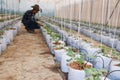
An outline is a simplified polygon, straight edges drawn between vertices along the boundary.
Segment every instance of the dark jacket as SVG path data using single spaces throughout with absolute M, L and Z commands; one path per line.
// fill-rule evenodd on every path
M 40 28 L 35 18 L 35 14 L 33 14 L 32 10 L 28 10 L 28 12 L 27 10 L 23 16 L 22 21 L 22 22 L 25 26 L 31 29 L 39 29 Z

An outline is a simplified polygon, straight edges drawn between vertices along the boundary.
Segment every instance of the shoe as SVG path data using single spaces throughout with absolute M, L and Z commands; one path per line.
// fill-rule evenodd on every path
M 31 33 L 35 34 L 37 33 L 33 30 L 29 30 L 28 32 Z
M 24 28 L 29 32 L 31 30 L 27 27 Z

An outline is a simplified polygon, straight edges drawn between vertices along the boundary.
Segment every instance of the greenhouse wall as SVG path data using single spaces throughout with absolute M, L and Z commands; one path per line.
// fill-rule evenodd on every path
M 118 17 L 120 17 L 119 12 L 120 9 L 119 8 L 120 5 L 118 4 L 119 5 L 115 8 L 116 3 L 117 5 L 118 0 L 87 0 L 85 1 L 83 0 L 83 4 L 80 2 L 76 2 L 76 0 L 73 1 L 75 2 L 71 2 L 73 3 L 65 6 L 64 4 L 65 4 L 68 2 L 64 3 L 60 3 L 56 4 L 56 17 L 60 17 L 68 19 L 78 20 L 80 19 L 82 21 L 88 22 L 92 21 L 91 22 L 96 24 L 97 23 L 101 24 L 104 23 L 104 24 L 108 22 L 110 26 L 111 25 L 115 26 L 118 25 L 120 28 L 120 21 Z M 110 19 L 110 14 L 111 16 L 113 9 L 114 11 L 114 12 L 111 18 Z M 117 24 L 116 22 L 116 20 L 119 20 Z M 62 4 L 61 8 L 59 5 L 61 5 Z

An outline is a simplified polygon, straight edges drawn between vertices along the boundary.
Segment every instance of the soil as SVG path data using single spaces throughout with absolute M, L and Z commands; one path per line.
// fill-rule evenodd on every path
M 19 33 L 15 38 L 13 42 L 8 46 L 7 50 L 3 52 L 3 53 L 0 57 L 0 80 L 62 80 L 62 78 L 57 70 L 56 71 L 54 59 L 52 55 L 50 53 L 49 48 L 48 48 L 42 35 L 41 32 L 37 31 L 36 30 L 36 34 L 34 34 L 26 32 L 26 31 L 23 26 L 22 27 Z
M 59 42 L 54 42 L 53 44 L 58 45 L 62 44 Z
M 61 47 L 59 48 L 54 48 L 54 50 L 60 50 L 65 48 Z
M 70 64 L 69 66 L 74 69 L 80 70 L 84 70 L 84 68 L 91 68 L 92 66 L 85 63 L 82 64 L 83 67 L 82 67 L 78 64 L 79 63 L 75 61 L 71 63 Z

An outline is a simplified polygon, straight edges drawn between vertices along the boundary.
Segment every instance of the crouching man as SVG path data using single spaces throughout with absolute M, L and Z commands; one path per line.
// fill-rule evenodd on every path
M 35 5 L 31 7 L 34 9 L 26 11 L 24 15 L 23 14 L 22 22 L 24 25 L 26 30 L 30 33 L 35 33 L 35 29 L 40 29 L 40 25 L 38 24 L 36 19 L 35 18 L 35 14 L 39 12 L 40 10 L 42 13 L 42 9 L 38 7 L 40 6 L 36 4 Z

